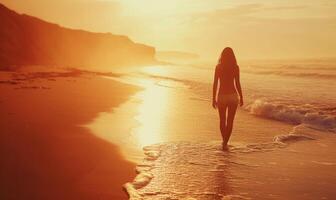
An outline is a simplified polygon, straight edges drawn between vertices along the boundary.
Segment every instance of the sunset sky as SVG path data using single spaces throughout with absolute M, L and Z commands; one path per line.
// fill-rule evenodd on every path
M 332 0 L 323 0 L 319 1 L 313 0 L 226 0 L 156 0 L 60 0 L 56 1 L 38 0 L 0 0 L 0 2 L 20 13 L 26 13 L 66 27 L 83 29 L 96 32 L 110 32 L 129 36 L 134 41 L 144 43 L 155 46 L 159 50 L 173 50 L 197 53 L 208 59 L 217 57 L 223 47 L 230 46 L 234 48 L 239 58 L 253 59 L 284 58 L 301 58 L 334 57 L 336 53 L 336 2 Z

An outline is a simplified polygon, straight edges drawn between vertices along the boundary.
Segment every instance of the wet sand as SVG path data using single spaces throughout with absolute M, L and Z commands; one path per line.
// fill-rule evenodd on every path
M 135 165 L 123 159 L 117 146 L 94 136 L 89 130 L 81 125 L 87 124 L 101 112 L 105 112 L 127 100 L 128 96 L 140 89 L 111 80 L 101 78 L 95 74 L 72 71 L 55 73 L 48 72 L 38 73 L 16 73 L 0 72 L 0 111 L 0 199 L 72 199 L 128 199 L 122 188 L 123 184 L 132 180 L 135 174 Z

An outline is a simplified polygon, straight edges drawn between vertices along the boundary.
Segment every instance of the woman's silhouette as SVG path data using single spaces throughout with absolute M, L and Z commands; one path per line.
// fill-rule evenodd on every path
M 243 97 L 240 82 L 240 73 L 235 56 L 233 51 L 230 47 L 226 47 L 222 52 L 215 70 L 214 80 L 213 87 L 213 99 L 212 104 L 215 109 L 218 108 L 220 119 L 220 129 L 223 141 L 223 149 L 227 149 L 227 144 L 232 133 L 233 123 L 238 103 L 242 106 L 243 104 Z M 218 80 L 220 84 L 218 94 L 217 96 L 217 92 Z

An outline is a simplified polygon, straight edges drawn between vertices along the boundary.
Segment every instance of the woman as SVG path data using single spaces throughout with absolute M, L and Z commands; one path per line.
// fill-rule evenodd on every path
M 232 133 L 233 123 L 238 103 L 243 107 L 243 97 L 240 82 L 240 74 L 236 59 L 233 51 L 230 47 L 226 47 L 222 52 L 221 56 L 215 70 L 214 80 L 213 87 L 213 99 L 212 104 L 215 109 L 218 108 L 220 120 L 220 129 L 223 141 L 223 147 L 224 151 L 227 147 L 227 144 Z M 220 83 L 218 95 L 217 94 L 217 90 L 218 82 Z M 239 93 L 239 98 L 237 97 Z

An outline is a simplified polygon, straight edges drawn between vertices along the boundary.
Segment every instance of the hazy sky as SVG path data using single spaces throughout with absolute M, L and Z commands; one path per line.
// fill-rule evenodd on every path
M 144 43 L 155 46 L 159 50 L 175 50 L 193 52 L 208 58 L 216 58 L 224 46 L 232 46 L 239 58 L 255 58 L 259 59 L 280 58 L 336 57 L 336 0 L 330 0 L 243 0 L 57 0 L 0 0 L 5 5 L 21 13 L 25 13 L 39 17 L 48 21 L 57 23 L 63 26 L 101 32 L 110 32 L 129 36 L 134 41 Z

